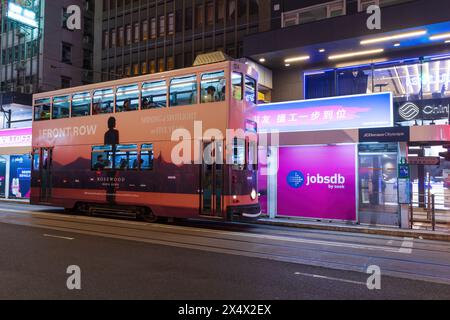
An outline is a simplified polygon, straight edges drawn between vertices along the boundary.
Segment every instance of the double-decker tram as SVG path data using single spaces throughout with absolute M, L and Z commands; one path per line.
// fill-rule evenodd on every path
M 256 124 L 252 121 L 257 97 L 257 72 L 247 65 L 231 61 L 227 61 L 172 71 L 35 94 L 33 98 L 33 119 L 31 203 L 62 207 L 92 214 L 135 217 L 154 222 L 158 217 L 231 219 L 235 217 L 257 218 L 260 213 L 257 190 L 257 145 Z

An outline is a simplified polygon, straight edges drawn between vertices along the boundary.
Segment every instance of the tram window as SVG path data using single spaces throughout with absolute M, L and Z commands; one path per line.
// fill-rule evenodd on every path
M 104 89 L 102 90 L 98 90 L 94 92 L 93 99 L 93 108 L 92 113 L 93 115 L 98 114 L 112 113 L 113 112 L 113 108 L 114 94 L 113 89 Z
M 91 161 L 91 166 L 92 170 L 101 171 L 105 169 L 111 169 L 112 167 L 112 161 L 113 157 L 112 146 L 110 145 L 106 145 L 102 146 L 96 146 L 92 148 Z
M 257 143 L 254 141 L 249 141 L 248 146 L 248 162 L 249 170 L 257 170 L 258 162 L 258 150 Z
M 91 100 L 91 96 L 89 92 L 84 92 L 82 93 L 77 93 L 72 96 L 72 104 L 71 117 L 77 117 L 86 116 L 90 115 Z
M 256 101 L 256 81 L 253 79 L 247 76 L 245 78 L 245 99 L 247 102 L 251 102 L 255 103 Z
M 58 96 L 60 97 L 55 97 L 53 98 L 52 119 L 56 119 L 67 118 L 70 116 L 70 96 Z
M 161 81 L 143 83 L 142 88 L 142 100 L 141 109 L 148 109 L 166 107 L 167 95 L 167 88 L 165 80 Z
M 182 106 L 196 104 L 197 102 L 197 78 L 194 74 L 190 76 L 183 77 L 173 78 L 170 83 L 170 107 L 177 106 Z
M 133 111 L 138 110 L 139 106 L 139 88 L 137 84 L 135 85 L 130 85 L 117 88 L 116 97 L 116 112 L 120 112 Z
M 232 80 L 233 96 L 235 100 L 242 100 L 242 83 L 243 77 L 241 73 L 232 72 Z
M 153 144 L 144 144 L 141 146 L 140 161 L 140 169 L 143 170 L 152 170 L 153 168 L 154 155 L 153 150 Z
M 225 74 L 223 70 L 218 72 L 208 73 L 202 75 L 201 80 L 201 102 L 204 103 L 216 102 L 221 101 L 225 101 L 226 93 L 226 83 Z
M 34 120 L 37 121 L 44 120 L 48 120 L 50 119 L 51 109 L 51 100 L 50 98 L 47 98 L 43 99 L 35 100 L 34 107 Z
M 232 163 L 234 171 L 235 170 L 243 170 L 244 168 L 246 157 L 246 141 L 243 139 L 234 138 L 233 143 Z
M 114 160 L 114 169 L 119 170 L 131 170 L 136 169 L 137 171 L 138 165 L 138 158 L 137 145 L 117 145 Z

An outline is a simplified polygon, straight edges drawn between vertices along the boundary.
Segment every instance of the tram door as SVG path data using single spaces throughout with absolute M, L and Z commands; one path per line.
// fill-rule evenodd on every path
M 40 153 L 40 170 L 39 174 L 40 178 L 40 201 L 45 202 L 50 201 L 52 190 L 52 160 L 53 148 L 41 148 Z
M 223 146 L 221 142 L 213 141 L 203 142 L 203 161 L 201 167 L 201 186 L 200 209 L 200 214 L 205 216 L 216 217 L 223 217 L 223 173 L 223 161 L 216 161 L 216 159 L 223 159 Z

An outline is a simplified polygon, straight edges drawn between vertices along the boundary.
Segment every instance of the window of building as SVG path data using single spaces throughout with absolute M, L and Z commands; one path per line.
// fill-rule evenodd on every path
M 142 23 L 142 39 L 143 41 L 147 41 L 148 39 L 148 21 L 146 20 L 145 19 Z
M 151 35 L 150 33 L 152 39 L 155 39 L 157 35 L 156 26 L 156 18 L 151 18 L 150 27 L 150 31 Z
M 196 10 L 195 16 L 196 20 L 196 28 L 199 28 L 203 26 L 204 22 L 204 6 L 202 5 L 197 5 Z
M 170 82 L 170 107 L 178 106 L 191 105 L 197 103 L 197 79 L 196 75 L 187 76 L 174 78 Z
M 139 106 L 139 88 L 137 84 L 135 85 L 130 85 L 118 87 L 116 93 L 116 112 L 125 112 L 138 110 Z
M 140 27 L 139 23 L 135 23 L 134 26 L 134 43 L 138 43 L 140 40 Z
M 148 109 L 166 107 L 167 92 L 167 88 L 166 81 L 162 80 L 163 81 L 159 81 L 143 83 L 142 88 L 142 104 L 141 109 Z
M 163 15 L 159 17 L 159 35 L 161 36 L 165 36 L 165 26 L 166 28 L 165 21 L 165 16 Z
M 35 121 L 48 120 L 50 119 L 51 111 L 51 99 L 49 98 L 44 98 L 46 99 L 41 99 L 35 100 L 34 105 L 34 119 Z
M 224 21 L 225 15 L 225 0 L 218 0 L 216 5 L 217 17 L 217 21 L 221 23 Z
M 72 87 L 71 86 L 72 79 L 69 77 L 61 76 L 61 88 L 63 89 Z
M 150 63 L 150 70 L 149 70 L 151 74 L 156 73 L 156 64 L 155 60 L 151 60 Z
M 127 77 L 131 76 L 131 69 L 130 65 L 126 65 L 124 71 L 125 69 L 125 76 L 127 76 Z
M 96 90 L 93 95 L 93 107 L 92 114 L 94 115 L 98 114 L 111 113 L 114 111 L 113 105 L 114 101 L 114 92 L 112 88 L 108 89 Z
M 141 63 L 141 74 L 146 74 L 148 73 L 147 66 L 147 62 L 145 61 Z
M 141 170 L 153 170 L 154 154 L 153 148 L 153 144 L 152 144 L 146 143 L 148 144 L 142 144 L 141 148 L 140 157 L 140 166 L 139 166 Z
M 167 70 L 173 70 L 174 68 L 174 60 L 173 56 L 171 56 L 167 58 Z
M 256 103 L 256 81 L 253 79 L 247 76 L 245 76 L 245 99 L 247 102 L 251 102 Z
M 123 27 L 119 27 L 118 30 L 118 46 L 120 47 L 124 46 L 124 29 Z
M 158 61 L 158 72 L 164 72 L 165 70 L 165 63 L 164 58 L 159 58 Z
M 337 0 L 321 4 L 295 10 L 282 13 L 282 27 L 288 27 L 294 25 L 306 23 L 339 16 L 346 15 L 346 4 L 345 0 Z
M 68 43 L 64 42 L 62 42 L 61 59 L 62 62 L 64 63 L 71 64 L 72 60 L 72 45 Z
M 206 13 L 206 22 L 208 26 L 212 26 L 214 22 L 214 3 L 210 2 L 208 4 L 207 2 Z
M 109 36 L 110 38 L 109 31 L 107 30 L 103 32 L 103 48 L 105 49 L 109 48 Z
M 185 30 L 191 30 L 193 25 L 193 11 L 192 7 L 187 7 L 185 13 Z
M 86 116 L 90 115 L 91 100 L 91 96 L 89 92 L 85 92 L 81 93 L 73 94 L 72 99 L 72 104 L 71 117 L 77 117 Z
M 168 33 L 169 35 L 173 35 L 175 30 L 175 18 L 174 13 L 169 13 L 168 16 Z
M 133 75 L 137 76 L 138 74 L 139 76 L 140 69 L 139 65 L 140 64 L 136 63 L 134 64 L 133 65 Z
M 117 30 L 113 29 L 111 31 L 111 47 L 114 47 L 112 48 L 116 47 L 117 43 L 117 36 L 116 31 Z
M 225 75 L 224 71 L 218 71 L 220 72 L 215 72 L 202 74 L 201 79 L 201 103 L 208 103 L 221 101 L 225 101 L 226 93 L 226 82 Z
M 67 118 L 70 116 L 70 96 L 58 96 L 60 97 L 55 97 L 53 98 L 52 119 L 56 119 Z
M 125 39 L 126 45 L 130 45 L 132 42 L 132 29 L 131 25 L 126 25 L 126 30 Z
M 233 93 L 232 91 L 233 97 L 234 99 L 238 100 L 242 100 L 242 96 L 243 86 L 242 84 L 243 80 L 243 76 L 241 73 L 233 72 L 232 75 L 232 87 Z

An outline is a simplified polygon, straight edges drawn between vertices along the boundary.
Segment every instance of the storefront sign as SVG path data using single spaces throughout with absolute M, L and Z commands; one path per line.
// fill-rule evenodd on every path
M 279 147 L 279 168 L 277 182 L 277 214 L 281 216 L 302 217 L 322 219 L 356 221 L 356 186 L 355 182 L 356 170 L 356 149 L 354 145 L 339 145 L 337 146 L 315 146 Z M 332 158 L 332 165 L 329 163 Z
M 408 163 L 411 165 L 439 165 L 440 163 L 440 157 L 408 157 Z
M 273 129 L 283 132 L 329 130 L 360 128 L 365 128 L 386 127 L 393 126 L 392 99 L 392 93 L 375 93 L 377 94 L 358 95 L 320 99 L 306 100 L 259 105 L 255 119 L 258 124 L 259 130 L 263 132 Z
M 19 129 L 14 129 L 0 130 L 0 148 L 5 147 L 31 147 L 32 137 L 32 128 L 21 128 Z
M 409 141 L 410 131 L 410 127 L 392 127 L 390 128 L 384 128 L 362 129 L 359 130 L 359 142 L 405 142 Z
M 450 98 L 440 98 L 438 99 L 432 99 L 411 101 L 399 103 L 395 103 L 395 121 L 397 122 L 417 120 L 434 120 L 447 119 L 449 116 L 450 102 Z
M 29 9 L 27 9 L 22 6 L 12 2 L 11 1 L 8 5 L 7 17 L 10 19 L 18 22 L 33 28 L 37 28 L 38 24 L 35 12 Z

